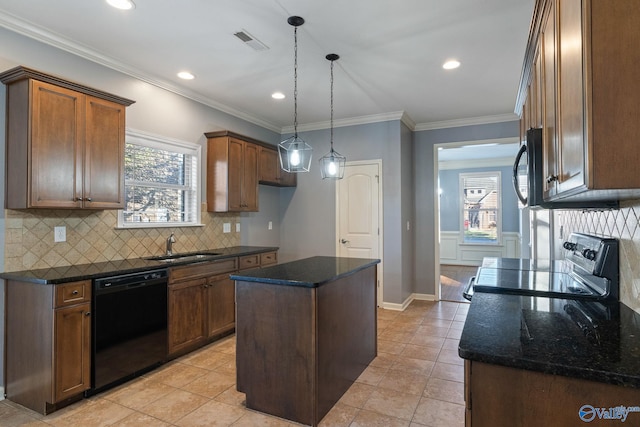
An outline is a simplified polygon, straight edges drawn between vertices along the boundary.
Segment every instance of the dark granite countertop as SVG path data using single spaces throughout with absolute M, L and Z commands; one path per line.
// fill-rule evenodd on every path
M 308 287 L 317 287 L 323 284 L 349 275 L 361 270 L 379 263 L 380 259 L 368 259 L 333 257 L 318 256 L 263 268 L 244 271 L 230 276 L 231 280 L 265 283 L 269 284 Z
M 57 284 L 75 281 L 93 279 L 118 274 L 124 274 L 159 268 L 167 268 L 179 265 L 193 264 L 199 262 L 209 262 L 233 257 L 273 251 L 277 251 L 278 247 L 237 246 L 233 247 L 198 251 L 201 255 L 206 253 L 215 254 L 200 261 L 194 261 L 193 259 L 177 260 L 170 263 L 142 258 L 129 259 L 97 263 L 58 267 L 51 268 L 0 273 L 0 278 L 7 280 L 14 280 L 45 284 Z
M 640 315 L 621 303 L 605 303 L 554 298 L 511 295 L 475 292 L 466 320 L 459 345 L 459 356 L 465 359 L 499 365 L 631 387 L 640 388 Z

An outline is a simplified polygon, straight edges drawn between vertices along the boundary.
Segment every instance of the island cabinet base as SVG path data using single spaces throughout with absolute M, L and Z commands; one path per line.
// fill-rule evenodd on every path
M 640 409 L 640 389 L 620 386 L 581 379 L 495 365 L 466 360 L 465 368 L 466 427 L 537 427 L 541 426 L 552 427 L 583 426 L 640 425 L 640 412 L 628 412 L 625 424 L 614 417 L 619 416 L 621 407 L 627 408 Z
M 236 281 L 237 390 L 246 394 L 246 407 L 315 427 L 377 355 L 376 314 L 376 265 L 315 287 L 307 287 L 254 282 Z

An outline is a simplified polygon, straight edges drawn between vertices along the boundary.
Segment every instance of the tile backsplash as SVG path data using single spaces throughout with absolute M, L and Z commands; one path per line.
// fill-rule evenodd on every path
M 593 235 L 613 237 L 620 239 L 620 285 L 621 301 L 635 311 L 640 313 L 640 200 L 622 202 L 620 209 L 604 211 L 554 211 L 555 221 L 562 226 L 565 235 L 571 232 L 580 232 Z
M 206 205 L 203 205 L 201 219 L 203 227 L 182 227 L 139 229 L 116 229 L 117 221 L 117 211 L 55 210 L 5 210 L 5 271 L 19 271 L 116 260 L 162 254 L 165 250 L 166 239 L 171 232 L 175 232 L 176 242 L 173 246 L 174 252 L 184 252 L 238 246 L 240 242 L 240 233 L 235 231 L 235 223 L 240 221 L 239 215 L 234 213 L 213 214 L 206 211 Z M 54 243 L 54 230 L 56 226 L 66 226 L 66 241 Z M 231 223 L 231 233 L 223 233 L 223 226 L 225 222 Z

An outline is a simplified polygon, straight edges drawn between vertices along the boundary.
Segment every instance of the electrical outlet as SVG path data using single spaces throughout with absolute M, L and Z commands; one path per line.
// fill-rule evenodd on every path
M 229 223 L 223 223 L 223 233 L 230 233 L 231 231 L 231 224 Z
M 66 240 L 66 227 L 64 226 L 55 226 L 54 229 L 54 242 L 65 242 Z
M 240 232 L 240 223 L 236 223 L 236 232 Z
M 273 225 L 272 221 L 269 221 L 268 224 L 268 230 L 272 230 L 273 229 Z
M 410 231 L 410 223 L 411 222 L 407 221 L 406 226 L 407 231 Z

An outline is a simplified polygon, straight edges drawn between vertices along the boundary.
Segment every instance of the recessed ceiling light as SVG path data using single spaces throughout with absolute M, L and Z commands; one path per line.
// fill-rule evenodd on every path
M 456 60 L 449 60 L 445 62 L 442 67 L 445 69 L 449 70 L 457 68 L 460 66 L 460 62 Z
M 271 95 L 273 99 L 280 100 L 285 98 L 285 95 L 281 92 L 275 92 Z
M 113 7 L 123 10 L 130 10 L 136 7 L 132 0 L 106 0 L 108 4 L 112 6 Z
M 192 80 L 196 77 L 193 74 L 187 71 L 182 71 L 178 73 L 177 72 L 177 76 L 182 79 L 187 80 Z

